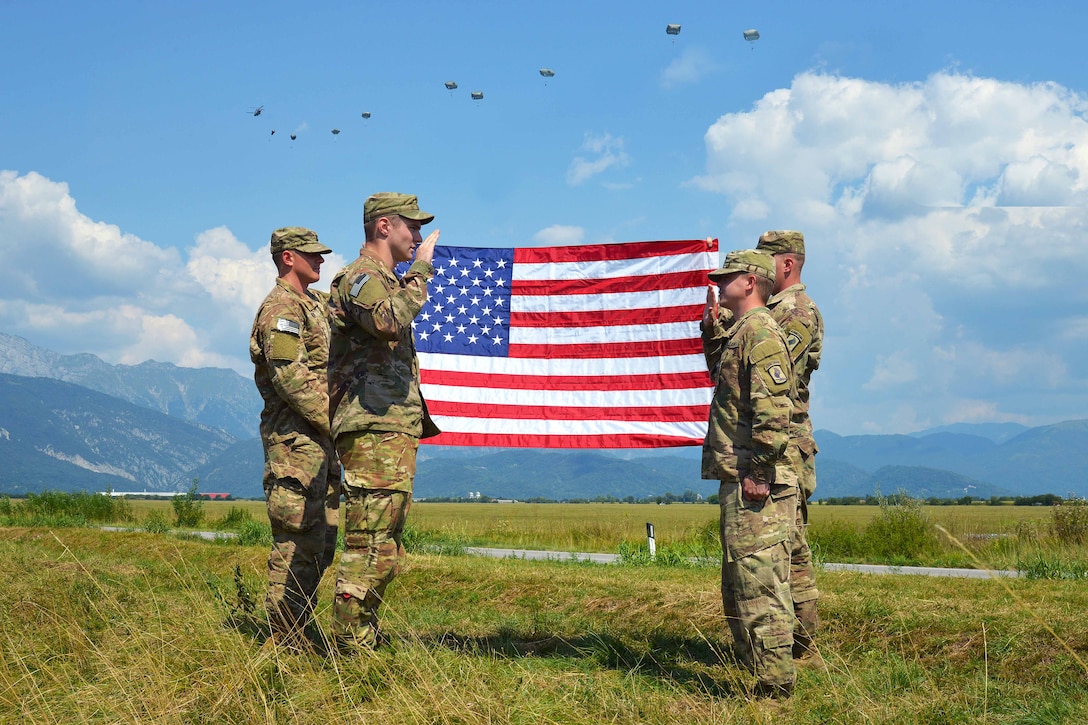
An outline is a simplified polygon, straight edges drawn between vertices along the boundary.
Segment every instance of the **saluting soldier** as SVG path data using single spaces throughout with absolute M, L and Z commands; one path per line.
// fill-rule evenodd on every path
M 792 656 L 793 608 L 789 587 L 790 537 L 796 511 L 797 481 L 780 467 L 789 437 L 792 379 L 790 362 L 784 335 L 765 306 L 774 284 L 774 261 L 769 255 L 751 249 L 729 252 L 722 267 L 709 274 L 719 291 L 716 299 L 710 290 L 701 325 L 704 347 L 715 387 L 703 449 L 702 478 L 719 480 L 720 530 L 723 551 L 722 580 L 723 609 L 741 658 L 758 678 L 757 696 L 789 697 L 796 677 Z M 719 314 L 719 304 L 730 311 L 732 323 L 726 330 Z
M 420 373 L 411 326 L 427 297 L 427 284 L 434 274 L 432 259 L 439 233 L 437 229 L 421 242 L 421 228 L 435 217 L 419 209 L 417 196 L 394 193 L 377 193 L 364 202 L 364 242 L 358 258 L 335 275 L 330 294 L 331 345 L 329 375 L 334 442 L 344 467 L 345 545 L 336 582 L 332 628 L 338 646 L 345 651 L 378 646 L 378 613 L 386 588 L 401 568 L 405 555 L 401 536 L 411 502 L 419 438 L 438 432 L 428 418 L 420 389 Z M 395 276 L 394 265 L 414 259 L 402 278 Z
M 264 402 L 260 426 L 265 458 L 263 483 L 273 540 L 268 566 L 269 578 L 266 605 L 273 641 L 296 647 L 305 646 L 305 630 L 311 621 L 318 584 L 323 572 L 334 559 L 338 522 L 340 472 L 330 436 L 327 373 L 329 334 L 326 296 L 308 287 L 319 280 L 323 255 L 331 252 L 312 230 L 301 227 L 284 227 L 272 232 L 270 248 L 277 271 L 276 285 L 259 307 L 251 332 L 250 353 L 254 368 L 254 380 Z
M 794 658 L 806 661 L 815 654 L 814 640 L 819 622 L 817 603 L 819 594 L 817 587 L 811 549 L 807 541 L 808 511 L 807 504 L 816 487 L 815 456 L 818 451 L 809 414 L 809 385 L 812 373 L 819 367 L 824 331 L 823 318 L 800 279 L 805 259 L 804 235 L 798 230 L 767 231 L 760 237 L 756 248 L 772 255 L 775 262 L 775 286 L 767 305 L 786 337 L 796 386 L 791 415 L 791 433 L 786 458 L 798 479 L 800 491 L 791 556 L 790 584 L 795 614 Z

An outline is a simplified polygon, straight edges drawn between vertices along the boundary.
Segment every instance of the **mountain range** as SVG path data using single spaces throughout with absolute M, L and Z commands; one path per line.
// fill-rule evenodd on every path
M 261 403 L 252 382 L 230 370 L 182 368 L 152 361 L 133 366 L 111 365 L 91 355 L 62 355 L 37 347 L 23 339 L 0 333 L 0 493 L 66 490 L 182 491 L 196 478 L 203 492 L 225 492 L 240 498 L 261 498 L 262 449 L 256 433 Z M 905 435 L 840 435 L 821 429 L 815 433 L 819 447 L 817 499 L 903 491 L 917 497 L 959 498 L 1041 494 L 1088 496 L 1088 419 L 1030 428 L 1013 424 L 956 424 Z M 553 450 L 463 448 L 423 444 L 418 457 L 416 497 L 465 497 L 470 491 L 497 498 L 591 499 L 605 496 L 642 498 L 693 491 L 704 496 L 717 492 L 717 482 L 701 480 L 699 447 L 652 450 Z

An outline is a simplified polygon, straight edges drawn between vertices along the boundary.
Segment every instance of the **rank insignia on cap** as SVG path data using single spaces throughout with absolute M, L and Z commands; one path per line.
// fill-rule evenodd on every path
M 776 384 L 781 385 L 786 383 L 788 379 L 782 367 L 779 363 L 773 363 L 767 367 L 767 371 L 771 378 Z
M 350 297 L 358 297 L 359 293 L 362 288 L 370 278 L 370 274 L 362 274 L 353 284 L 349 291 Z
M 300 335 L 300 324 L 295 321 L 283 318 L 277 318 L 276 330 L 292 334 L 298 336 Z

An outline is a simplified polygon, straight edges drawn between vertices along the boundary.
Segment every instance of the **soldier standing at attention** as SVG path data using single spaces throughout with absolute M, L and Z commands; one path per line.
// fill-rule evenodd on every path
M 759 239 L 756 249 L 772 255 L 775 261 L 775 285 L 767 306 L 785 335 L 791 360 L 796 390 L 791 417 L 791 435 L 787 450 L 786 458 L 798 479 L 800 492 L 791 555 L 790 584 L 796 618 L 794 635 L 793 656 L 805 661 L 814 654 L 814 637 L 818 627 L 817 590 L 811 550 L 806 537 L 808 518 L 807 502 L 816 488 L 815 456 L 818 451 L 809 414 L 809 384 L 812 372 L 819 368 L 824 328 L 822 316 L 801 282 L 801 272 L 805 257 L 804 237 L 800 231 L 767 231 Z
M 432 259 L 439 232 L 435 231 L 421 242 L 420 228 L 435 218 L 419 209 L 417 196 L 378 192 L 365 200 L 363 214 L 365 241 L 358 258 L 335 275 L 330 294 L 329 311 L 331 330 L 329 381 L 334 442 L 345 470 L 345 545 L 336 582 L 332 629 L 338 646 L 345 651 L 378 646 L 378 612 L 387 586 L 399 571 L 405 556 L 401 535 L 411 502 L 419 439 L 438 432 L 427 416 L 420 388 L 420 374 L 411 325 L 427 297 L 427 284 L 434 274 Z M 394 265 L 414 258 L 413 262 L 402 278 L 395 276 Z
M 709 274 L 720 290 L 716 300 L 710 289 L 701 327 L 712 379 L 715 387 L 703 449 L 702 478 L 719 480 L 720 530 L 723 551 L 722 580 L 723 608 L 740 656 L 758 679 L 757 696 L 787 697 L 791 694 L 796 674 L 792 658 L 793 607 L 789 586 L 791 530 L 796 512 L 796 480 L 791 476 L 776 476 L 776 468 L 784 455 L 789 437 L 792 380 L 790 362 L 784 336 L 765 306 L 774 284 L 774 259 L 753 249 L 729 252 L 722 267 Z M 719 303 L 730 311 L 735 322 L 725 331 L 719 318 Z
M 252 327 L 250 346 L 255 382 L 264 402 L 260 426 L 265 458 L 263 484 L 274 542 L 268 563 L 269 577 L 266 605 L 273 641 L 295 647 L 305 646 L 305 628 L 310 624 L 319 580 L 335 554 L 338 519 L 340 472 L 332 444 L 328 408 L 327 366 L 329 345 L 326 295 L 307 288 L 319 279 L 323 255 L 332 251 L 320 243 L 316 233 L 303 227 L 284 227 L 272 233 L 270 247 L 278 275 L 275 286 L 261 304 Z

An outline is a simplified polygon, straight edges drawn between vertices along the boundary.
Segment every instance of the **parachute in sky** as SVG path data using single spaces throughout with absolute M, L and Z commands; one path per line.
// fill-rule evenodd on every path
M 454 90 L 458 88 L 458 84 L 454 81 L 446 81 L 444 85 L 449 90 Z
M 292 141 L 297 139 L 297 135 L 293 133 L 291 135 L 290 133 L 290 138 Z
M 759 39 L 760 37 L 759 31 L 756 29 L 749 29 L 743 31 L 743 36 L 746 41 L 753 42 Z
M 669 35 L 679 35 L 681 28 L 681 24 L 668 24 L 666 27 L 666 33 Z
M 471 99 L 478 101 L 483 99 L 484 95 L 482 91 L 475 91 L 471 92 Z
M 339 135 L 340 131 L 341 130 L 337 128 L 333 128 L 331 131 L 331 132 L 334 136 Z
M 551 69 L 547 68 L 541 68 L 539 71 L 540 75 L 546 78 L 550 78 L 555 76 L 555 72 Z
M 368 119 L 371 117 L 371 113 L 368 111 L 364 111 L 361 115 L 363 119 Z

